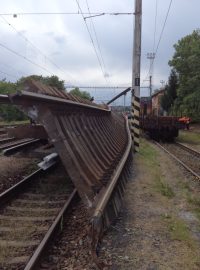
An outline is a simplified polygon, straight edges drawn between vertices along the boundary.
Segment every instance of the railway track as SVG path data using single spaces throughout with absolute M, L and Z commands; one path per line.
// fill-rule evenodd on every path
M 192 149 L 185 145 L 180 143 L 168 144 L 162 144 L 157 142 L 153 142 L 161 148 L 166 152 L 180 164 L 188 171 L 193 175 L 194 175 L 197 180 L 200 180 L 200 153 Z
M 59 227 L 60 221 L 77 194 L 76 190 L 71 183 L 67 181 L 64 169 L 60 164 L 53 170 L 50 168 L 51 173 L 39 169 L 24 179 L 22 181 L 0 195 L 1 208 L 0 209 L 0 269 L 24 269 L 29 270 L 35 267 L 40 257 L 52 236 Z
M 127 118 L 112 112 L 110 108 L 106 105 L 99 105 L 87 100 L 72 95 L 63 91 L 60 91 L 54 87 L 44 85 L 37 81 L 31 79 L 25 82 L 24 90 L 15 94 L 0 98 L 0 102 L 9 102 L 19 107 L 37 122 L 42 124 L 48 136 L 50 144 L 53 144 L 69 176 L 77 190 L 84 204 L 87 209 L 90 222 L 90 231 L 92 254 L 97 265 L 101 268 L 102 264 L 98 260 L 97 256 L 99 243 L 104 232 L 119 213 L 125 188 L 125 184 L 131 174 L 131 163 L 132 153 L 131 148 L 132 142 Z
M 9 137 L 1 139 L 0 140 L 0 145 L 11 142 L 16 140 L 15 137 Z
M 7 156 L 11 155 L 19 151 L 21 151 L 27 148 L 38 145 L 42 142 L 41 141 L 40 139 L 30 139 L 30 140 L 17 144 L 18 145 L 11 146 L 3 150 L 3 154 Z
M 2 135 L 6 134 L 6 129 L 4 127 L 0 127 L 0 135 Z
M 198 158 L 200 158 L 200 152 L 197 151 L 191 148 L 184 144 L 176 142 L 176 145 L 183 149 L 184 150 L 190 153 Z
M 0 143 L 2 142 L 2 144 L 0 146 L 0 150 L 8 149 L 14 147 L 25 144 L 25 143 L 29 143 L 33 141 L 35 139 L 31 138 L 27 138 L 23 139 L 17 140 L 12 141 L 14 140 L 10 141 L 10 140 L 4 143 L 2 141 L 0 141 Z
M 17 152 L 21 151 L 25 149 L 30 148 L 30 150 L 32 146 L 37 146 L 44 142 L 44 140 L 38 139 L 28 138 L 20 139 L 10 138 L 7 138 L 0 140 L 0 151 L 2 151 L 1 154 L 7 156 L 14 154 Z

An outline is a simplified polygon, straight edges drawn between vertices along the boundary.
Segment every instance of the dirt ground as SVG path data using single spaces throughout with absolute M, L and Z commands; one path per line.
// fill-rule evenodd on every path
M 143 139 L 140 150 L 140 153 L 136 154 L 134 160 L 135 175 L 132 180 L 128 183 L 124 206 L 116 224 L 111 227 L 104 238 L 102 245 L 101 258 L 110 257 L 112 264 L 110 269 L 117 270 L 123 269 L 124 270 L 195 270 L 200 269 L 200 186 L 183 168 L 170 159 L 168 155 L 151 143 Z
M 26 175 L 27 175 L 33 171 L 37 167 L 36 165 L 37 159 L 29 158 L 16 157 L 12 157 L 0 156 L 0 193 L 4 191 L 6 189 L 10 187 L 14 184 L 20 181 Z
M 192 124 L 190 128 L 191 130 L 192 131 L 198 133 L 200 133 L 200 124 Z
M 196 181 L 192 176 L 176 163 L 164 152 L 155 145 L 143 139 L 141 143 L 140 152 L 134 156 L 134 175 L 131 181 L 127 185 L 123 208 L 119 217 L 115 224 L 113 224 L 105 236 L 102 243 L 100 253 L 100 259 L 110 262 L 111 266 L 107 269 L 117 270 L 200 270 L 200 183 Z M 49 261 L 53 268 L 49 268 L 49 262 L 41 269 L 76 269 L 80 270 L 85 269 L 94 269 L 88 249 L 85 245 L 85 236 L 80 233 L 75 241 L 72 236 L 77 233 L 74 233 L 60 240 L 63 244 L 63 248 L 53 246 L 53 251 L 50 257 L 54 256 L 55 250 L 60 250 L 63 255 L 63 262 L 59 258 L 59 263 L 55 260 L 55 267 L 51 260 Z M 25 158 L 6 157 L 0 156 L 0 191 L 2 183 L 10 183 L 15 181 L 32 168 L 33 159 Z M 83 231 L 83 225 L 82 220 L 77 220 L 77 226 L 71 225 L 75 232 Z M 80 215 L 73 213 L 75 218 Z M 52 257 L 57 260 L 57 251 L 56 252 L 56 258 Z

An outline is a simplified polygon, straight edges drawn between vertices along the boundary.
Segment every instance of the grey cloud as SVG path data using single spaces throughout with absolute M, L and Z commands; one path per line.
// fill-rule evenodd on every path
M 61 44 L 66 43 L 66 39 L 65 36 L 55 36 L 54 39 L 58 44 L 60 44 L 63 43 Z
M 68 78 L 68 72 L 79 81 L 80 84 L 84 83 L 93 84 L 105 84 L 94 50 L 82 17 L 78 15 L 74 16 L 57 15 L 55 16 L 19 16 L 15 19 L 11 18 L 7 18 L 20 32 L 25 35 L 45 54 L 60 67 L 65 70 L 63 73 L 40 55 L 29 44 L 24 41 L 8 26 L 4 23 L 0 24 L 2 44 L 3 42 L 16 51 L 22 54 L 63 78 Z M 132 58 L 133 32 L 133 18 L 130 16 L 101 16 L 93 19 L 104 59 L 106 69 L 112 84 L 130 82 L 131 80 Z M 154 70 L 154 81 L 155 87 L 159 87 L 161 79 L 167 80 L 170 70 L 168 62 L 172 57 L 174 52 L 173 45 L 181 38 L 185 35 L 190 33 L 199 26 L 199 16 L 200 4 L 199 0 L 193 0 L 192 4 L 187 0 L 175 0 L 172 5 L 166 26 L 155 61 Z M 12 0 L 2 2 L 1 11 L 7 13 L 12 8 L 13 12 L 22 12 L 28 10 L 34 12 L 45 11 L 49 12 L 54 11 L 77 11 L 77 6 L 75 1 L 51 1 L 43 0 L 36 4 L 33 0 L 29 1 L 21 0 L 16 1 Z M 155 5 L 156 0 L 143 0 L 142 45 L 142 60 L 141 65 L 142 81 L 146 74 L 149 68 L 149 61 L 146 57 L 147 52 L 152 52 L 154 31 Z M 28 74 L 38 74 L 49 75 L 48 73 L 1 48 L 0 49 L 0 63 L 6 63 L 14 67 L 21 72 L 4 67 L 0 64 L 0 69 L 11 73 L 19 77 L 21 73 Z M 134 1 L 126 0 L 108 0 L 96 1 L 88 0 L 90 6 L 90 10 L 94 12 L 104 11 L 111 12 L 116 12 L 120 11 L 129 12 L 134 10 Z M 156 45 L 158 40 L 164 21 L 168 6 L 170 1 L 162 0 L 158 0 L 158 15 L 157 20 Z M 80 1 L 83 10 L 88 11 L 84 1 Z M 91 31 L 91 20 L 86 20 Z M 93 39 L 95 40 L 94 32 Z
M 55 36 L 54 35 L 54 32 L 50 32 L 52 31 L 48 32 L 45 32 L 44 35 L 51 37 Z

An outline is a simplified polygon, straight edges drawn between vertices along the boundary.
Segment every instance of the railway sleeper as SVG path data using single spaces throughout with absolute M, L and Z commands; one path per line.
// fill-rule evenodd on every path
M 101 261 L 99 260 L 98 256 L 100 251 L 100 247 L 102 239 L 104 233 L 108 228 L 116 219 L 119 214 L 122 205 L 126 182 L 129 180 L 132 175 L 132 154 L 130 151 L 129 157 L 127 160 L 125 165 L 120 175 L 114 188 L 104 209 L 103 210 L 103 206 L 98 213 L 98 215 L 93 215 L 92 219 L 91 220 L 91 225 L 90 234 L 92 254 L 94 262 L 95 262 L 99 269 L 103 269 L 106 265 Z

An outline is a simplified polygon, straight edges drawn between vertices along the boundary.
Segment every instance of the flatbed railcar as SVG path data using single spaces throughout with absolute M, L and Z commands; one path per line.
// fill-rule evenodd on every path
M 181 128 L 180 123 L 178 120 L 179 119 L 178 117 L 170 116 L 160 116 L 146 115 L 140 117 L 140 125 L 142 130 L 149 135 L 151 139 L 158 141 L 169 142 L 173 141 L 177 136 L 178 138 L 179 129 Z

